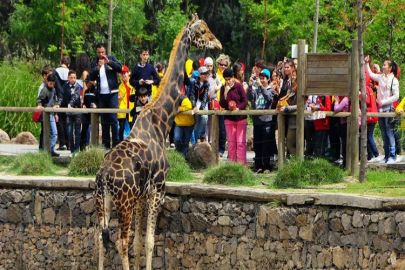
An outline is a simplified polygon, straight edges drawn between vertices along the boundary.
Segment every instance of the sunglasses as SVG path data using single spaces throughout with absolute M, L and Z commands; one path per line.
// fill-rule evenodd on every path
M 227 67 L 226 66 L 228 65 L 226 64 L 219 64 L 219 66 Z

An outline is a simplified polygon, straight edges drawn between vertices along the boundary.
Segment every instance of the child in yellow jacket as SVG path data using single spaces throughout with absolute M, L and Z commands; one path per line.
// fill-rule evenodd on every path
M 190 138 L 192 134 L 194 126 L 194 116 L 190 114 L 177 114 L 174 120 L 176 124 L 174 128 L 174 140 L 175 148 L 178 152 L 182 153 L 185 158 L 189 148 Z M 191 111 L 192 109 L 192 104 L 190 100 L 185 96 L 181 94 L 180 100 L 180 104 L 178 112 Z

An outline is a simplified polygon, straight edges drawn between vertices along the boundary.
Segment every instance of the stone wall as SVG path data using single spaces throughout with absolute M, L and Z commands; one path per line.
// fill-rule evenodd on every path
M 283 206 L 278 202 L 268 203 L 185 195 L 175 196 L 171 195 L 166 198 L 157 223 L 153 268 L 158 269 L 368 269 L 405 269 L 405 245 L 403 240 L 405 236 L 405 212 L 393 210 L 372 210 L 334 205 L 330 206 L 302 205 Z M 1 189 L 0 194 L 0 269 L 96 269 L 98 245 L 97 241 L 98 229 L 93 203 L 91 191 L 52 191 L 23 189 Z M 111 242 L 111 249 L 105 257 L 106 269 L 121 269 L 121 262 L 116 249 Z M 117 216 L 113 213 L 110 225 L 111 241 L 117 240 Z M 133 250 L 131 246 L 130 251 L 131 262 L 133 262 Z M 145 265 L 144 252 L 140 264 Z

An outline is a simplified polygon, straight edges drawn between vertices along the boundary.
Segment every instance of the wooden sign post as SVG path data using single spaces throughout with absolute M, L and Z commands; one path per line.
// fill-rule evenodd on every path
M 304 140 L 304 96 L 311 95 L 332 95 L 347 96 L 351 98 L 352 112 L 348 126 L 350 126 L 350 137 L 347 138 L 347 156 L 345 157 L 347 162 L 347 168 L 350 168 L 351 175 L 358 174 L 358 137 L 359 133 L 358 126 L 358 103 L 359 99 L 358 94 L 358 53 L 357 48 L 358 44 L 357 40 L 353 40 L 352 54 L 335 53 L 333 54 L 323 54 L 315 53 L 305 54 L 305 40 L 299 40 L 298 51 L 298 63 L 299 63 L 297 75 L 298 83 L 297 108 L 297 133 L 296 140 L 297 158 L 303 158 Z

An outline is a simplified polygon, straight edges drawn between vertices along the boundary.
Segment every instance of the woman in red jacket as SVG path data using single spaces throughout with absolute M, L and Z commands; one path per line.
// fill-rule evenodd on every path
M 247 161 L 246 158 L 246 139 L 247 119 L 247 115 L 225 115 L 225 124 L 228 143 L 228 157 L 230 162 L 237 162 L 246 165 Z M 220 90 L 220 103 L 221 107 L 227 110 L 237 111 L 240 110 L 245 110 L 248 103 L 246 93 L 242 85 L 234 80 L 232 70 L 228 68 L 224 70 L 223 75 L 226 84 L 222 86 Z
M 318 157 L 324 157 L 327 144 L 329 127 L 329 117 L 314 120 L 315 134 L 315 140 L 314 155 Z M 312 111 L 331 111 L 331 100 L 330 96 L 324 96 L 320 95 L 316 97 L 316 102 L 310 105 Z

